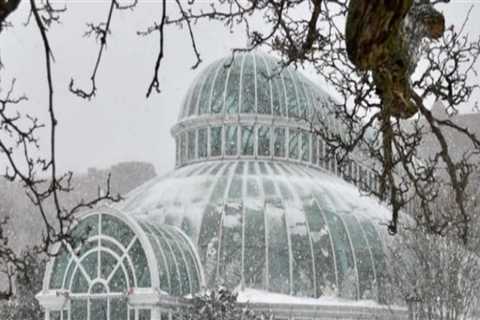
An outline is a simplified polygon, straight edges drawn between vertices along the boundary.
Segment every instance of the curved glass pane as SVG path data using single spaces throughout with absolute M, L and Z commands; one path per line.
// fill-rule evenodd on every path
M 60 247 L 59 254 L 55 258 L 54 265 L 52 269 L 52 275 L 50 279 L 50 283 L 49 285 L 51 289 L 60 289 L 62 286 L 63 279 L 69 260 L 71 256 L 63 245 Z
M 153 228 L 151 224 L 140 223 L 142 227 L 147 234 L 151 244 L 152 244 L 153 250 L 157 261 L 160 284 L 160 288 L 166 292 L 171 293 L 171 288 L 169 274 L 169 267 L 166 260 L 165 254 L 157 236 L 156 237 L 152 230 Z
M 286 230 L 286 222 L 284 208 L 282 207 L 280 199 L 269 199 L 265 204 L 265 212 L 267 229 L 268 249 L 268 279 L 269 289 L 273 291 L 288 294 L 290 293 L 290 274 L 288 238 Z
M 215 284 L 215 280 L 218 254 L 218 248 L 223 207 L 223 197 L 228 181 L 228 174 L 232 164 L 228 164 L 216 182 L 210 199 L 205 208 L 202 218 L 198 243 L 200 254 L 204 268 L 207 284 L 210 285 Z
M 264 59 L 256 55 L 256 74 L 257 80 L 256 78 L 257 84 L 257 107 L 258 113 L 263 114 L 272 114 L 271 93 L 271 81 Z
M 249 287 L 261 289 L 265 289 L 266 277 L 266 249 L 265 245 L 266 241 L 265 236 L 265 218 L 262 203 L 257 200 L 260 192 L 258 183 L 256 179 L 250 176 L 247 181 L 247 193 L 248 201 L 245 202 L 245 237 L 244 241 L 245 271 L 245 284 Z
M 196 109 L 200 92 L 200 90 L 203 84 L 203 80 L 205 79 L 205 74 L 202 74 L 195 83 L 195 87 L 193 88 L 192 95 L 189 101 L 188 114 L 188 116 L 193 115 L 196 113 Z
M 243 167 L 243 162 L 239 162 L 235 169 L 235 173 L 230 184 L 227 195 L 229 199 L 226 201 L 232 200 L 237 201 L 241 200 L 242 196 L 242 189 L 243 181 L 242 177 Z
M 127 247 L 132 239 L 133 239 L 134 235 L 133 231 L 123 222 L 119 219 L 110 215 L 102 215 L 102 233 L 111 237 L 115 239 L 119 242 L 125 247 Z
M 359 299 L 374 299 L 373 290 L 375 279 L 371 257 L 369 248 L 361 228 L 357 221 L 353 215 L 345 215 L 344 220 L 349 231 L 355 254 L 359 281 Z
M 75 252 L 77 252 L 77 257 L 81 257 L 87 252 L 94 248 L 98 245 L 98 240 L 93 240 L 89 239 L 88 241 L 84 242 L 80 246 L 76 248 Z
M 270 60 L 269 67 L 270 75 L 274 75 L 271 82 L 272 84 L 272 94 L 273 114 L 278 116 L 285 115 L 285 94 L 283 82 L 280 75 L 278 74 L 279 70 L 279 66 L 272 60 Z
M 230 114 L 238 113 L 239 107 L 239 98 L 240 78 L 241 64 L 244 56 L 237 56 L 233 61 L 229 73 L 227 83 L 227 87 L 225 99 L 225 113 Z
M 314 251 L 315 263 L 317 297 L 322 295 L 336 292 L 337 283 L 336 285 L 335 265 L 334 256 L 332 250 L 332 245 L 329 230 L 317 201 L 305 199 L 304 203 L 306 215 L 310 230 L 310 234 Z
M 117 259 L 109 253 L 105 251 L 101 251 L 101 264 L 100 269 L 101 276 L 103 279 L 107 279 L 113 270 L 117 263 Z
M 72 246 L 76 248 L 78 244 L 91 237 L 98 235 L 98 219 L 99 219 L 98 215 L 92 215 L 80 221 L 78 225 L 73 229 L 72 236 L 77 244 Z
M 120 257 L 124 254 L 123 248 L 118 247 L 116 244 L 110 241 L 105 239 L 101 239 L 100 242 L 101 246 L 107 248 L 111 250 L 115 253 Z
M 186 256 L 191 266 L 192 273 L 191 282 L 192 280 L 192 286 L 191 291 L 192 293 L 196 293 L 200 291 L 201 287 L 200 272 L 199 266 L 194 263 L 195 256 L 191 254 L 190 254 Z
M 170 230 L 171 235 L 174 239 L 174 241 L 177 245 L 179 249 L 182 253 L 188 271 L 190 282 L 191 287 L 190 289 L 190 293 L 197 293 L 200 289 L 200 279 L 199 277 L 200 271 L 199 267 L 196 262 L 196 257 L 194 253 L 189 245 L 183 237 L 177 234 L 175 230 Z
M 147 287 L 151 286 L 150 273 L 145 253 L 141 245 L 139 240 L 137 239 L 130 249 L 129 254 L 133 263 L 138 287 Z
M 385 254 L 384 254 L 380 238 L 374 226 L 368 221 L 361 221 L 360 223 L 365 233 L 368 242 L 369 242 L 374 261 L 374 264 L 376 272 L 377 295 L 379 303 L 386 303 L 386 290 L 385 285 L 387 282 L 387 273 L 385 259 Z
M 73 278 L 72 284 L 70 290 L 74 293 L 87 293 L 88 291 L 89 285 L 87 280 L 84 276 L 82 272 L 77 268 L 77 270 Z
M 203 84 L 199 98 L 199 114 L 202 114 L 209 113 L 210 105 L 210 100 L 212 88 L 215 78 L 219 69 L 219 67 L 217 67 L 217 64 L 213 64 Z
M 184 295 L 190 293 L 190 288 L 189 275 L 186 266 L 186 262 L 182 252 L 178 245 L 177 241 L 172 237 L 168 231 L 162 230 L 162 234 L 164 235 L 165 239 L 169 243 L 173 256 L 174 254 L 174 259 L 177 266 L 178 273 L 178 277 L 180 288 L 181 295 Z
M 221 113 L 223 110 L 224 101 L 225 83 L 228 73 L 230 69 L 225 67 L 225 63 L 227 63 L 229 59 L 225 59 L 227 60 L 222 61 L 220 68 L 217 75 L 213 89 L 212 95 L 211 108 L 211 113 Z
M 241 249 L 242 251 L 242 209 L 240 204 L 236 203 L 229 203 L 225 205 L 225 213 L 223 221 L 223 228 L 220 259 L 219 263 L 220 269 L 220 277 L 228 288 L 233 289 L 241 282 L 242 272 Z
M 83 259 L 81 263 L 83 266 L 85 270 L 91 279 L 95 279 L 97 277 L 98 265 L 98 253 L 99 252 L 95 251 L 89 254 L 84 258 Z
M 255 68 L 253 56 L 247 53 L 244 58 L 242 69 L 242 74 L 241 99 L 241 113 L 252 113 L 256 111 L 255 100 L 256 96 L 255 87 Z
M 118 267 L 109 282 L 109 287 L 111 292 L 126 292 L 127 288 L 127 281 L 124 273 L 121 267 Z
M 308 113 L 308 109 L 307 105 L 308 103 L 307 94 L 305 91 L 304 84 L 303 86 L 302 80 L 297 72 L 291 72 L 292 75 L 295 81 L 295 84 L 296 90 L 298 94 L 298 110 L 299 108 L 298 117 L 301 119 L 307 119 Z
M 128 260 L 125 258 L 122 263 L 123 263 L 125 270 L 127 270 L 127 274 L 129 283 L 129 287 L 133 287 L 136 286 L 135 280 L 133 274 L 133 272 L 129 263 L 128 264 Z
M 296 92 L 293 80 L 291 74 L 287 69 L 286 71 L 282 72 L 282 74 L 286 90 L 287 100 L 287 105 L 288 117 L 293 118 L 298 118 L 299 115 L 298 104 L 296 97 Z
M 165 256 L 168 268 L 168 272 L 170 287 L 170 291 L 166 291 L 172 294 L 177 296 L 181 294 L 181 287 L 179 271 L 175 260 L 173 252 L 170 245 L 159 230 L 159 228 L 152 226 L 153 230 L 156 235 L 162 250 Z
M 69 267 L 68 268 L 65 279 L 63 286 L 64 288 L 68 288 L 69 284 L 75 268 L 77 264 L 76 263 L 73 259 L 72 260 Z
M 320 204 L 324 210 L 325 215 L 333 241 L 336 260 L 336 264 L 339 286 L 339 294 L 341 297 L 355 299 L 357 295 L 357 280 L 356 271 L 354 265 L 352 250 L 345 227 L 341 219 L 333 210 L 326 201 L 327 201 L 324 197 L 320 202 Z M 322 193 L 318 193 L 318 196 L 322 197 Z
M 292 192 L 288 189 L 287 185 L 283 181 L 279 181 L 279 185 L 282 197 L 283 197 L 285 207 L 289 209 L 286 212 L 286 221 L 290 239 L 291 247 L 292 265 L 293 277 L 292 281 L 293 289 L 293 294 L 299 296 L 314 296 L 314 280 L 312 254 L 310 243 L 307 231 L 304 213 L 297 205 L 294 201 Z

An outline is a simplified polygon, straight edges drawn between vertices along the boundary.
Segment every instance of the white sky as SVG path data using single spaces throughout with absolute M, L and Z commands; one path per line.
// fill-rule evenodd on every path
M 54 25 L 49 33 L 55 59 L 53 67 L 56 111 L 59 122 L 57 142 L 59 167 L 63 170 L 84 171 L 90 167 L 104 168 L 121 161 L 133 160 L 146 161 L 154 164 L 158 174 L 164 174 L 174 167 L 174 144 L 169 130 L 174 124 L 184 96 L 193 78 L 212 61 L 229 54 L 231 48 L 246 45 L 242 32 L 231 33 L 220 24 L 207 23 L 195 26 L 195 31 L 203 62 L 197 70 L 190 70 L 195 60 L 185 31 L 171 28 L 167 34 L 166 43 L 166 54 L 160 73 L 162 93 L 146 100 L 145 93 L 152 75 L 158 47 L 158 33 L 145 38 L 137 36 L 136 31 L 145 29 L 154 21 L 160 21 L 161 2 L 141 1 L 135 11 L 115 12 L 112 23 L 112 32 L 97 79 L 98 94 L 89 103 L 73 95 L 67 90 L 71 76 L 88 90 L 90 85 L 88 81 L 99 47 L 93 38 L 83 38 L 86 23 L 103 21 L 108 11 L 108 1 L 80 1 L 68 1 L 68 11 L 62 15 L 61 25 Z M 0 56 L 5 67 L 0 74 L 0 87 L 5 90 L 14 76 L 17 80 L 16 93 L 28 95 L 29 101 L 22 105 L 22 110 L 34 113 L 46 121 L 47 95 L 43 49 L 39 34 L 32 22 L 28 27 L 23 25 L 28 15 L 28 1 L 24 1 L 11 19 L 15 27 L 0 33 Z M 470 7 L 475 1 L 454 1 L 442 7 L 446 15 L 447 25 L 461 23 Z M 473 9 L 470 21 L 466 29 L 472 36 L 480 34 L 480 4 Z M 318 80 L 317 75 L 306 72 L 309 77 Z

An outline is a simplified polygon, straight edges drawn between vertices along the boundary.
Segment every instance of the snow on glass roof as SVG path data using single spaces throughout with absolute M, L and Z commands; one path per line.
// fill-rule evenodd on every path
M 125 201 L 112 208 L 99 208 L 83 215 L 75 233 L 86 236 L 85 242 L 73 248 L 62 244 L 59 255 L 47 266 L 43 291 L 38 297 L 42 304 L 53 310 L 61 310 L 66 303 L 59 291 L 71 297 L 69 310 L 72 316 L 88 311 L 92 319 L 98 316 L 95 310 L 109 309 L 109 319 L 126 319 L 126 305 L 122 299 L 128 295 L 130 304 L 143 307 L 155 304 L 169 296 L 180 297 L 197 293 L 205 286 L 211 288 L 218 284 L 252 293 L 258 292 L 316 299 L 330 297 L 352 301 L 365 299 L 387 304 L 387 273 L 385 227 L 389 214 L 387 209 L 359 191 L 378 188 L 378 179 L 366 164 L 350 159 L 345 167 L 338 166 L 335 159 L 326 157 L 326 146 L 305 121 L 315 113 L 328 121 L 328 128 L 341 131 L 341 127 L 331 115 L 328 96 L 299 73 L 289 68 L 275 75 L 276 60 L 261 54 L 239 54 L 228 68 L 224 66 L 232 57 L 219 60 L 206 68 L 193 83 L 182 106 L 178 122 L 172 130 L 176 143 L 176 169 L 165 176 L 154 179 L 128 194 Z
M 296 296 L 313 297 L 332 295 L 350 299 L 374 299 L 380 302 L 385 295 L 386 264 L 383 243 L 384 227 L 380 225 L 388 215 L 388 211 L 371 198 L 360 195 L 358 189 L 339 178 L 322 171 L 299 164 L 252 160 L 209 162 L 194 164 L 178 169 L 165 177 L 155 179 L 131 193 L 119 209 L 131 214 L 139 221 L 146 221 L 158 225 L 173 225 L 183 230 L 194 243 L 198 251 L 208 285 L 220 283 L 232 288 L 241 286 Z

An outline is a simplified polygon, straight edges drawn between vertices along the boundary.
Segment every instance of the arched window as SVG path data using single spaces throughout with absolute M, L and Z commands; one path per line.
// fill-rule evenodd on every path
M 69 293 L 69 302 L 70 320 L 128 320 L 128 307 L 126 301 L 126 294 L 131 287 L 151 287 L 151 277 L 145 253 L 139 239 L 130 227 L 120 219 L 112 215 L 106 214 L 95 214 L 83 219 L 74 230 L 73 235 L 76 243 L 73 247 L 67 244 L 63 244 L 53 266 L 49 283 L 49 289 L 62 289 Z

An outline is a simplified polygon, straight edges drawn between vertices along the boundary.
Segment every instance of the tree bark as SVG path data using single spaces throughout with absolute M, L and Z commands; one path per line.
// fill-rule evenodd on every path
M 16 10 L 21 0 L 0 0 L 0 33 L 5 20 L 13 11 L 15 11 Z
M 393 117 L 408 118 L 416 114 L 419 108 L 417 104 L 421 100 L 411 88 L 410 75 L 415 70 L 416 60 L 416 52 L 422 38 L 436 39 L 443 35 L 444 29 L 444 19 L 442 14 L 437 11 L 428 3 L 417 3 L 412 0 L 350 0 L 346 25 L 346 47 L 348 56 L 352 63 L 361 71 L 371 71 L 377 89 L 377 93 L 385 107 L 389 108 Z M 414 24 L 412 32 L 406 32 L 406 16 L 410 14 L 408 23 Z

